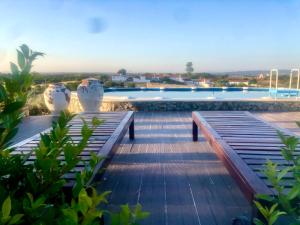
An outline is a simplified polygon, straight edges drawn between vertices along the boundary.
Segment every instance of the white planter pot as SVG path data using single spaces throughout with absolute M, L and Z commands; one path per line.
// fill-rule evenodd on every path
M 85 113 L 86 112 L 99 112 L 103 97 L 103 88 L 99 80 L 92 78 L 88 78 L 90 79 L 84 79 L 77 89 L 77 93 L 79 101 Z
M 44 93 L 44 97 L 45 103 L 48 109 L 55 115 L 59 115 L 60 112 L 65 110 L 67 109 L 70 102 L 71 94 L 70 90 L 67 89 L 63 84 L 59 83 L 55 84 L 50 84 Z

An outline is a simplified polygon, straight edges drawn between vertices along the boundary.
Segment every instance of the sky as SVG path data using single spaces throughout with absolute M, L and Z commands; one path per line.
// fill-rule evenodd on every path
M 0 0 L 0 72 L 9 71 L 9 61 L 16 61 L 16 48 L 24 43 L 34 50 L 45 52 L 46 56 L 35 62 L 34 70 L 38 72 L 115 72 L 122 67 L 133 73 L 146 72 L 183 72 L 187 61 L 193 62 L 195 72 L 217 72 L 247 70 L 267 70 L 271 68 L 289 69 L 300 66 L 300 0 Z

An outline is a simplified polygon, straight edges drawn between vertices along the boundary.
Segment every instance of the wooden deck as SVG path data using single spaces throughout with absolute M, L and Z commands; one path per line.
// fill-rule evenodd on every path
M 126 137 L 111 162 L 97 187 L 99 191 L 111 190 L 109 209 L 116 209 L 121 204 L 129 203 L 131 205 L 141 203 L 145 210 L 151 211 L 151 216 L 142 224 L 153 225 L 229 225 L 233 217 L 240 215 L 250 215 L 250 206 L 234 181 L 207 142 L 202 137 L 198 143 L 192 143 L 191 127 L 192 122 L 191 113 L 173 112 L 175 113 L 136 113 L 135 120 L 136 140 L 132 143 Z
M 145 209 L 151 211 L 151 217 L 143 224 L 186 225 L 200 224 L 205 225 L 223 225 L 230 224 L 232 217 L 243 214 L 250 214 L 250 207 L 232 178 L 207 142 L 200 136 L 199 142 L 193 143 L 191 139 L 191 113 L 166 113 L 136 113 L 136 140 L 131 144 L 127 134 L 108 168 L 98 187 L 99 190 L 112 190 L 110 208 L 115 208 L 120 204 L 128 203 L 133 204 L 138 202 L 142 203 Z M 278 126 L 300 135 L 300 129 L 295 125 L 295 121 L 300 121 L 300 112 L 270 113 L 256 113 L 254 114 Z M 19 131 L 14 143 L 27 138 L 51 126 L 51 116 L 37 116 L 26 118 Z
M 292 132 L 296 135 L 300 136 L 300 128 L 296 125 L 296 121 L 300 121 L 300 112 L 261 112 L 257 113 L 253 113 L 258 116 L 264 120 L 269 122 L 281 128 L 287 129 Z
M 247 197 L 251 202 L 254 198 L 255 194 L 276 194 L 273 190 L 265 175 L 261 172 L 267 160 L 271 160 L 277 162 L 281 166 L 289 164 L 281 154 L 282 143 L 278 136 L 277 131 L 279 129 L 286 134 L 293 135 L 291 131 L 271 124 L 248 112 L 221 112 L 193 112 L 193 121 L 194 140 L 197 140 L 197 126 L 199 127 L 212 146 L 215 150 L 219 157 L 224 163 L 232 175 L 236 180 Z M 285 189 L 291 189 L 293 182 L 290 176 L 284 179 Z M 297 154 L 300 152 L 298 148 Z

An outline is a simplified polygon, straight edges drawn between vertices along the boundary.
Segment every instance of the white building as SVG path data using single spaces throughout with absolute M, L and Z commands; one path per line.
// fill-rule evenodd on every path
M 146 79 L 146 77 L 144 76 L 140 76 L 137 78 L 133 78 L 133 82 L 136 83 L 150 83 L 150 80 Z
M 199 79 L 198 84 L 200 87 L 204 87 L 207 88 L 213 86 L 213 82 L 211 80 L 207 79 Z
M 244 85 L 248 86 L 249 84 L 249 82 L 248 81 L 238 80 L 231 80 L 227 83 L 229 83 L 229 85 Z
M 115 82 L 124 82 L 129 78 L 127 76 L 123 75 L 113 75 L 112 77 L 112 81 Z
M 266 75 L 262 73 L 260 74 L 256 77 L 257 79 L 261 80 L 268 76 L 268 74 L 266 74 Z
M 178 77 L 169 77 L 169 79 L 179 82 L 184 83 L 185 82 L 183 78 L 182 78 L 180 74 Z

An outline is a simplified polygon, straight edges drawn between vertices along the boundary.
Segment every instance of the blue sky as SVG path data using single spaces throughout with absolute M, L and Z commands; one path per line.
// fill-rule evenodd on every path
M 9 71 L 9 61 L 15 61 L 15 48 L 24 42 L 35 50 L 44 51 L 47 55 L 35 63 L 35 70 L 42 72 L 114 72 L 123 67 L 132 72 L 183 72 L 186 61 L 192 61 L 196 72 L 229 71 L 278 68 L 287 69 L 300 66 L 300 0 L 167 0 L 64 0 L 0 0 L 0 71 Z

